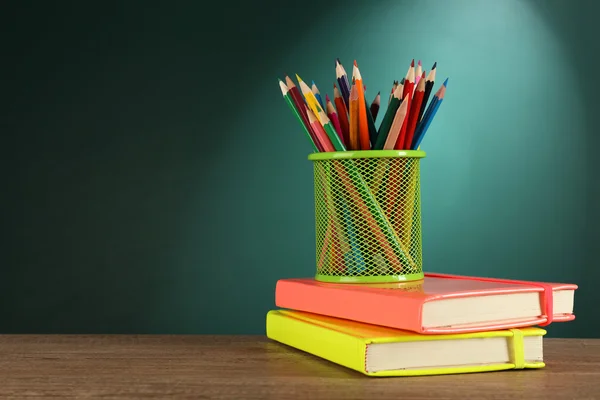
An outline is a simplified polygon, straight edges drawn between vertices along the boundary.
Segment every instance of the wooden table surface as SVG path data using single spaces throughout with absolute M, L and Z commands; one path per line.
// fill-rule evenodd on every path
M 86 398 L 97 397 L 120 399 L 136 398 L 179 399 L 277 399 L 285 400 L 342 399 L 451 399 L 600 399 L 600 339 L 545 339 L 545 355 L 546 367 L 542 369 L 424 377 L 372 378 L 259 336 L 135 336 L 4 335 L 0 335 L 0 398 Z

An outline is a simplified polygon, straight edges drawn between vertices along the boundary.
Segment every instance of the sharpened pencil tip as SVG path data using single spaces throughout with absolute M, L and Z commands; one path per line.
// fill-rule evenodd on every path
M 436 69 L 437 63 L 438 62 L 434 62 L 432 69 L 432 70 L 435 69 Z
M 421 61 L 420 59 L 418 62 L 418 66 L 422 66 Z
M 328 94 L 325 95 L 326 99 L 326 102 L 329 102 L 330 100 Z
M 409 66 L 414 67 L 414 59 L 412 59 L 411 64 L 411 65 Z
M 354 61 L 354 66 L 358 67 L 357 66 L 357 63 L 355 59 Z
M 303 81 L 302 80 L 299 76 L 300 75 L 296 74 L 296 77 L 299 82 Z
M 334 83 L 333 85 L 334 89 L 337 88 L 336 84 Z
M 339 58 L 336 58 L 336 62 L 337 64 L 341 64 L 341 62 Z
M 443 86 L 446 86 L 447 88 L 448 79 L 447 77 L 443 84 Z

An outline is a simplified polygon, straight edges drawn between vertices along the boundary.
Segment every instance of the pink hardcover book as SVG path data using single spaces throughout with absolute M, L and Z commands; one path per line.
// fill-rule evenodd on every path
M 573 320 L 574 295 L 577 285 L 571 284 L 536 282 L 430 273 L 426 273 L 424 279 L 419 281 L 378 284 L 347 284 L 325 283 L 309 278 L 278 280 L 276 287 L 276 307 L 308 312 L 426 334 L 464 333 L 524 327 L 536 325 L 545 326 L 553 322 Z

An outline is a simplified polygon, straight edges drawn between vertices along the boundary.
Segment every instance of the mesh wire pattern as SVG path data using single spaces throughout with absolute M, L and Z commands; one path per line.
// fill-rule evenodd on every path
M 331 282 L 386 282 L 418 280 L 423 278 L 422 257 L 420 183 L 420 157 L 375 157 L 373 158 L 323 159 L 313 161 L 315 201 L 317 280 Z

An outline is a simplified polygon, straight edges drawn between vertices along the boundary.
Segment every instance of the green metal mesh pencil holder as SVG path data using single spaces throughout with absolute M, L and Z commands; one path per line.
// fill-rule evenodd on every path
M 420 159 L 425 157 L 425 152 L 397 150 L 366 150 L 358 151 L 311 153 L 307 159 L 313 161 L 314 177 L 316 235 L 316 280 L 325 282 L 348 283 L 363 283 L 413 281 L 423 279 L 422 254 L 420 184 Z

